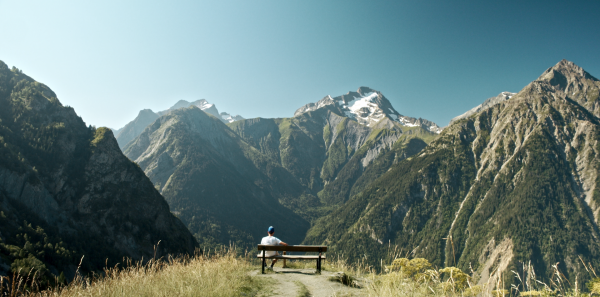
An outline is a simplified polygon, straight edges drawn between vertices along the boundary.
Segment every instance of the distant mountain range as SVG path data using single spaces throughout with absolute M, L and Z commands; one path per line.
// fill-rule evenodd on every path
M 311 222 L 329 212 L 348 199 L 353 191 L 357 191 L 387 170 L 391 165 L 416 153 L 438 134 L 428 129 L 440 129 L 431 122 L 404 117 L 395 112 L 386 98 L 378 92 L 364 87 L 353 93 L 362 102 L 347 105 L 364 104 L 371 115 L 357 116 L 334 104 L 324 104 L 297 112 L 293 118 L 271 119 L 241 119 L 227 124 L 221 119 L 195 105 L 185 108 L 177 108 L 184 105 L 177 104 L 152 123 L 123 149 L 125 154 L 141 166 L 178 215 L 203 245 L 226 244 L 232 242 L 251 247 L 263 236 L 265 226 L 278 225 L 281 236 L 292 242 L 301 243 Z M 356 121 L 371 121 L 369 127 Z M 426 129 L 415 123 L 428 123 Z M 381 112 L 384 107 L 390 111 Z
M 111 266 L 122 261 L 124 257 L 137 260 L 183 253 L 191 254 L 199 244 L 178 218 L 169 211 L 169 206 L 141 169 L 122 154 L 110 129 L 88 127 L 72 108 L 63 106 L 51 89 L 27 76 L 16 68 L 10 69 L 0 60 L 0 275 L 6 275 L 11 271 L 26 274 L 33 269 L 50 283 L 63 272 L 68 278 L 73 278 L 78 265 L 81 261 L 81 272 L 99 271 L 107 264 Z
M 119 147 L 124 148 L 129 142 L 142 133 L 142 132 L 149 124 L 153 122 L 159 117 L 167 114 L 175 110 L 192 106 L 196 106 L 201 110 L 216 117 L 225 123 L 230 123 L 238 120 L 242 120 L 244 118 L 238 115 L 233 116 L 228 113 L 224 112 L 219 113 L 219 112 L 214 104 L 210 104 L 207 100 L 203 99 L 192 102 L 190 102 L 183 100 L 178 101 L 174 106 L 166 110 L 155 113 L 152 110 L 148 109 L 141 110 L 136 118 L 120 129 L 112 129 L 116 137 Z

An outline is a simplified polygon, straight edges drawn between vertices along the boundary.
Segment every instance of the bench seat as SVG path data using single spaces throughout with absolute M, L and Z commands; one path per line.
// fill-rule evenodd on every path
M 278 255 L 276 256 L 265 256 L 265 258 L 270 259 L 319 259 L 319 257 L 318 255 Z M 326 259 L 326 256 L 324 255 L 323 254 L 320 258 L 322 259 Z M 257 255 L 257 258 L 262 258 L 262 256 L 261 255 Z
M 259 253 L 256 258 L 262 258 L 262 272 L 264 275 L 264 270 L 266 263 L 266 259 L 284 259 L 284 268 L 286 259 L 317 260 L 317 271 L 320 275 L 321 269 L 321 260 L 326 259 L 326 257 L 323 253 L 327 252 L 327 246 L 301 245 L 290 245 L 286 246 L 280 245 L 265 245 L 259 244 L 258 249 Z M 286 255 L 286 252 L 317 252 L 319 255 Z M 265 253 L 267 251 L 279 251 L 284 253 L 282 255 L 270 256 L 266 256 Z

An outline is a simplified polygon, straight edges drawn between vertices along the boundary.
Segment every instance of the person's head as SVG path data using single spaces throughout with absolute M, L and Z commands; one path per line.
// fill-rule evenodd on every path
M 271 225 L 268 229 L 268 233 L 269 235 L 273 235 L 275 231 L 274 227 L 272 226 Z

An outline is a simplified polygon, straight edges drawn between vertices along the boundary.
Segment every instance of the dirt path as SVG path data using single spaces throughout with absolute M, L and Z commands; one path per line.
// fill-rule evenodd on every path
M 311 296 L 317 297 L 326 296 L 366 296 L 362 289 L 349 287 L 337 282 L 329 281 L 328 278 L 335 275 L 336 272 L 322 271 L 321 275 L 315 274 L 315 269 L 297 269 L 281 268 L 275 267 L 274 271 L 263 275 L 258 269 L 250 273 L 261 278 L 268 278 L 273 285 L 271 292 L 266 292 L 267 296 L 280 296 L 293 297 L 297 296 L 301 290 L 300 283 L 307 288 Z

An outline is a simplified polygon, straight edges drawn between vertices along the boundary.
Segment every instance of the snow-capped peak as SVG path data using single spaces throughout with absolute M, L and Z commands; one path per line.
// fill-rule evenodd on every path
M 233 116 L 228 113 L 224 112 L 221 112 L 220 114 L 220 118 L 224 121 L 229 123 L 240 120 L 241 120 L 245 119 L 239 115 Z
M 161 116 L 170 112 L 177 109 L 190 107 L 191 106 L 195 106 L 197 107 L 206 113 L 210 114 L 216 117 L 226 123 L 230 123 L 235 121 L 245 119 L 238 115 L 232 116 L 228 113 L 222 112 L 220 114 L 215 105 L 211 103 L 204 99 L 201 99 L 193 102 L 190 102 L 183 100 L 178 101 L 176 104 L 167 110 L 159 112 L 158 111 L 158 115 Z
M 328 106 L 339 111 L 349 118 L 351 118 L 364 125 L 369 126 L 373 126 L 386 117 L 403 125 L 409 127 L 413 127 L 420 126 L 428 130 L 439 134 L 443 130 L 434 123 L 427 120 L 408 117 L 402 115 L 396 111 L 388 100 L 379 92 L 366 87 L 361 87 L 355 92 L 350 92 L 344 95 L 333 97 L 328 95 L 316 103 L 310 103 L 302 107 L 295 112 L 294 117 L 306 112 L 313 111 Z
M 378 99 L 379 94 L 373 91 L 365 94 L 358 94 L 361 96 L 352 96 L 351 100 L 346 102 L 344 99 L 340 100 L 339 103 L 347 116 L 351 118 L 357 119 L 360 123 L 365 124 L 368 126 L 378 122 L 385 117 L 385 113 L 380 107 L 376 99 Z

